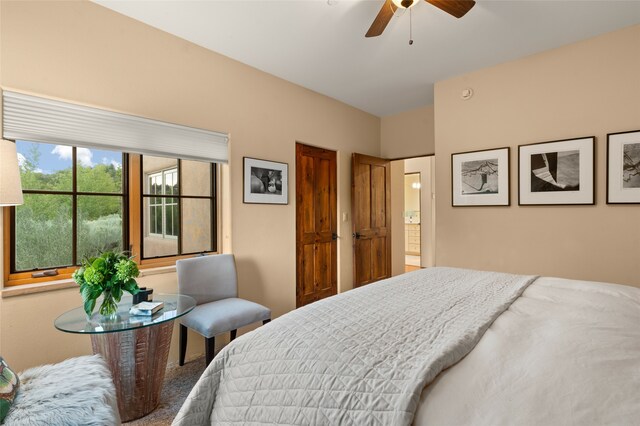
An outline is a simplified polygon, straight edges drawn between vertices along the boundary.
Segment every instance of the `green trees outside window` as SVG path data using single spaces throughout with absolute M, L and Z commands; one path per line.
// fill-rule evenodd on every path
M 123 166 L 126 159 L 124 153 L 24 141 L 17 141 L 18 155 L 25 202 L 15 209 L 14 220 L 12 269 L 16 272 L 67 266 L 78 265 L 84 257 L 94 256 L 102 251 L 109 250 L 119 251 L 125 247 L 123 227 L 125 212 L 125 192 L 126 184 L 123 174 Z
M 172 256 L 215 252 L 217 248 L 216 181 L 216 164 L 205 162 L 125 153 L 28 141 L 16 141 L 25 204 L 10 208 L 10 234 L 9 281 L 16 285 L 33 282 L 32 271 L 57 268 L 62 276 L 67 277 L 86 258 L 92 258 L 105 251 L 118 252 L 128 250 L 141 262 L 148 260 L 150 265 L 171 261 Z M 129 196 L 137 194 L 140 198 L 130 203 Z M 129 235 L 140 236 L 130 240 L 134 246 L 129 246 Z M 129 172 L 134 179 L 129 181 Z

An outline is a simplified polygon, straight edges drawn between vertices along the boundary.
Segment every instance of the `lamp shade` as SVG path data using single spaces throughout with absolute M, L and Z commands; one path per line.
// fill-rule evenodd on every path
M 0 206 L 11 206 L 23 204 L 23 198 L 16 147 L 15 143 L 5 140 L 0 140 Z

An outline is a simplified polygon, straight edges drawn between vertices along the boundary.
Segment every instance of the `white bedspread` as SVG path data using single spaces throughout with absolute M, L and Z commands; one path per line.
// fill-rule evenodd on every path
M 253 332 L 240 337 L 218 354 L 194 388 L 174 421 L 174 425 L 237 424 L 280 424 L 403 425 L 412 422 L 424 386 L 441 371 L 457 362 L 473 348 L 489 325 L 518 297 L 534 277 L 446 268 L 432 268 L 407 274 L 338 295 L 296 310 Z
M 474 349 L 462 361 L 442 373 L 424 390 L 414 424 L 419 425 L 608 425 L 640 425 L 640 289 L 617 285 L 551 278 L 540 278 L 530 285 L 519 299 L 494 322 Z

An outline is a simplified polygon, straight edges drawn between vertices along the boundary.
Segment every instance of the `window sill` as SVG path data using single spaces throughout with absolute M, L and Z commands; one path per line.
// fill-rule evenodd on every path
M 10 287 L 5 287 L 0 293 L 2 298 L 6 298 L 38 293 L 59 290 L 77 287 L 77 284 L 71 279 L 62 279 L 64 280 L 51 281 L 40 283 L 19 285 Z
M 140 276 L 138 277 L 142 277 L 162 274 L 174 272 L 176 271 L 176 269 L 175 265 L 171 265 L 169 266 L 165 266 L 155 267 L 140 269 Z
M 6 287 L 0 291 L 0 298 L 6 298 L 26 295 L 72 288 L 77 287 L 77 284 L 71 279 L 64 279 L 60 280 L 44 282 L 44 283 L 27 284 L 18 286 Z M 175 272 L 175 266 L 165 266 L 161 267 L 140 269 L 140 277 L 150 276 Z

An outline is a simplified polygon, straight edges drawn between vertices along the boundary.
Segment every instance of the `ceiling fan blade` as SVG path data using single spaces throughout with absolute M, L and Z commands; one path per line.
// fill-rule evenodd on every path
M 425 0 L 425 1 L 457 18 L 463 17 L 475 4 L 475 0 Z
M 396 11 L 398 7 L 390 0 L 386 0 L 373 22 L 366 34 L 365 37 L 375 37 L 381 35 Z

